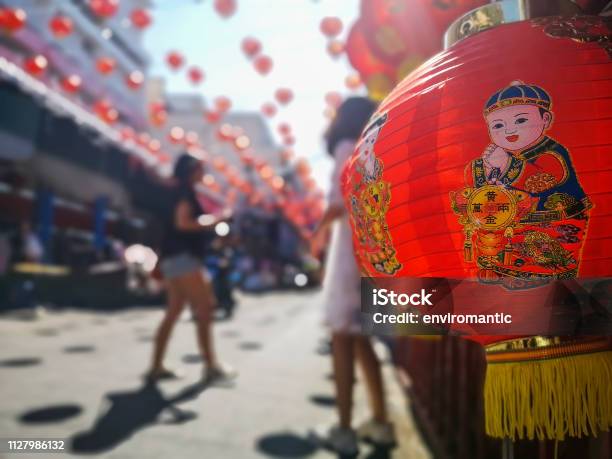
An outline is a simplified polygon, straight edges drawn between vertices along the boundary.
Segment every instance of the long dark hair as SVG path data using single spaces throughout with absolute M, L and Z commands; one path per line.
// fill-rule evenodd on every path
M 183 188 L 191 188 L 191 178 L 196 168 L 201 166 L 201 161 L 187 153 L 182 153 L 174 165 L 173 176 L 178 187 Z
M 343 140 L 347 140 L 356 141 L 376 108 L 376 104 L 371 100 L 365 97 L 349 97 L 340 106 L 337 111 L 334 119 L 330 125 L 325 135 L 328 153 L 333 156 L 336 146 Z

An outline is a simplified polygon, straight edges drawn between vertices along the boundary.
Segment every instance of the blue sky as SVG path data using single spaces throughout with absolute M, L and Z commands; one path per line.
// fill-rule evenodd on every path
M 210 101 L 221 94 L 231 98 L 234 109 L 258 111 L 262 103 L 273 100 L 274 91 L 279 87 L 290 87 L 296 96 L 289 106 L 280 109 L 269 125 L 275 135 L 278 122 L 285 121 L 291 124 L 297 141 L 294 149 L 298 155 L 306 157 L 311 163 L 314 175 L 326 189 L 331 160 L 325 155 L 321 137 L 328 121 L 323 115 L 325 107 L 324 95 L 332 90 L 347 94 L 343 79 L 352 72 L 345 55 L 334 61 L 326 52 L 327 40 L 319 30 L 319 23 L 324 16 L 339 16 L 346 26 L 340 38 L 344 38 L 358 14 L 358 0 L 238 0 L 238 11 L 229 19 L 221 19 L 213 9 L 213 0 L 157 0 L 153 9 L 154 23 L 145 35 L 145 45 L 153 59 L 151 74 L 166 76 L 169 90 L 178 92 L 197 91 Z M 274 69 L 265 77 L 258 74 L 241 51 L 240 45 L 243 38 L 250 35 L 258 38 L 263 43 L 263 52 L 274 59 Z M 206 73 L 206 80 L 195 89 L 188 81 L 185 72 L 175 73 L 169 71 L 164 62 L 165 54 L 172 49 L 181 50 L 189 64 L 200 66 Z

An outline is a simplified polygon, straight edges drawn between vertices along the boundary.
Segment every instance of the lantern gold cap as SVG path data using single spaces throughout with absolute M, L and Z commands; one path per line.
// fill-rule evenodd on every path
M 467 13 L 452 23 L 447 30 L 444 37 L 444 48 L 447 49 L 458 41 L 480 32 L 499 25 L 524 20 L 528 18 L 528 0 L 502 0 L 479 7 Z

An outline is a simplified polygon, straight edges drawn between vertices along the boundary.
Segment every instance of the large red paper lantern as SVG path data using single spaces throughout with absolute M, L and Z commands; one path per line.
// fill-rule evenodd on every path
M 234 14 L 236 10 L 237 6 L 236 0 L 215 0 L 214 7 L 217 12 L 220 16 L 224 18 L 228 18 Z
M 473 279 L 497 290 L 488 307 L 499 311 L 517 304 L 534 304 L 525 314 L 535 320 L 541 310 L 533 300 L 557 280 L 579 278 L 604 278 L 612 276 L 612 103 L 611 20 L 580 15 L 573 18 L 553 17 L 509 23 L 470 36 L 430 59 L 401 82 L 380 105 L 345 169 L 343 191 L 350 212 L 356 257 L 364 275 L 373 277 L 448 278 Z M 486 428 L 488 434 L 502 438 L 562 439 L 606 432 L 612 424 L 612 399 L 608 381 L 612 372 L 610 340 L 597 338 L 576 342 L 571 339 L 513 340 L 511 345 L 499 341 L 514 337 L 480 336 L 477 340 L 486 345 L 488 365 L 485 388 Z M 459 37 L 484 23 L 471 16 L 454 30 Z M 453 291 L 453 299 L 461 298 L 461 288 Z
M 49 27 L 53 34 L 57 38 L 63 38 L 70 35 L 73 30 L 73 22 L 69 17 L 61 15 L 55 15 L 49 22 Z
M 397 79 L 397 72 L 394 66 L 378 58 L 370 49 L 365 34 L 363 21 L 359 20 L 352 27 L 346 43 L 346 52 L 350 63 L 355 68 L 366 85 L 370 98 L 378 101 L 385 97 L 393 87 Z
M 107 75 L 113 72 L 116 66 L 116 63 L 114 59 L 107 57 L 101 57 L 96 60 L 96 67 L 99 73 L 104 74 L 102 75 Z
M 142 8 L 138 8 L 133 10 L 130 14 L 130 20 L 134 27 L 143 30 L 150 26 L 152 22 L 152 17 L 148 10 Z
M 169 67 L 173 70 L 175 71 L 181 68 L 184 64 L 185 60 L 182 54 L 177 51 L 171 51 L 167 54 L 166 58 L 166 62 Z
M 113 16 L 117 13 L 119 6 L 119 0 L 89 0 L 89 6 L 92 12 L 96 15 L 100 17 L 105 19 L 109 18 Z
M 38 77 L 42 76 L 45 72 L 48 66 L 48 62 L 45 56 L 41 55 L 38 55 L 27 58 L 24 62 L 24 68 L 29 74 L 33 76 Z
M 465 12 L 490 2 L 486 0 L 461 0 L 443 1 L 421 0 L 361 0 L 361 18 L 369 47 L 378 58 L 396 67 L 404 66 L 422 62 L 429 57 L 442 49 L 442 37 L 448 26 Z
M 243 52 L 248 58 L 252 58 L 261 52 L 262 48 L 261 42 L 255 38 L 251 37 L 247 37 L 242 40 L 241 47 Z
M 254 59 L 253 64 L 257 72 L 262 75 L 266 75 L 272 70 L 273 64 L 273 60 L 269 56 L 263 55 L 259 55 Z
M 0 26 L 5 29 L 9 32 L 15 32 L 23 28 L 27 20 L 27 14 L 23 9 L 19 8 L 0 8 Z

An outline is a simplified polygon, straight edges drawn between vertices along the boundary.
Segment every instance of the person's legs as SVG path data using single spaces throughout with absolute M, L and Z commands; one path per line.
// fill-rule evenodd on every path
M 334 379 L 336 390 L 336 398 L 339 417 L 339 424 L 341 428 L 351 429 L 353 396 L 354 374 L 354 336 L 347 333 L 334 332 L 332 335 L 332 355 L 333 361 Z
M 209 368 L 214 368 L 218 366 L 218 362 L 215 354 L 211 324 L 216 302 L 213 291 L 212 285 L 209 280 L 205 278 L 203 272 L 199 271 L 187 275 L 182 281 L 187 299 L 190 303 L 196 322 L 198 343 L 204 360 Z
M 184 307 L 185 298 L 176 280 L 169 280 L 167 283 L 167 295 L 168 305 L 163 319 L 157 331 L 154 343 L 154 349 L 151 370 L 151 375 L 159 374 L 163 369 L 163 361 L 171 332 Z
M 354 338 L 356 356 L 361 365 L 365 379 L 374 420 L 383 423 L 387 423 L 387 414 L 385 400 L 384 387 L 380 363 L 375 353 L 371 342 L 369 338 L 364 336 L 358 336 Z

